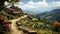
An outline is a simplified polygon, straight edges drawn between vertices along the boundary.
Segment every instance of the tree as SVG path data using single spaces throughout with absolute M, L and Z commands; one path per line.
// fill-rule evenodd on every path
M 20 0 L 0 0 L 0 11 L 5 7 L 3 6 L 7 7 L 4 5 L 5 1 L 6 1 L 13 4 L 12 5 L 14 5 L 14 3 L 15 3 L 19 1 Z
M 21 1 L 19 0 L 10 0 L 10 4 L 11 2 L 14 7 L 14 3 Z

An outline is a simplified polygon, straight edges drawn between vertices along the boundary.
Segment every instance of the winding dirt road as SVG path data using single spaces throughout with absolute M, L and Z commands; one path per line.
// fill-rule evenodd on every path
M 27 15 L 23 15 L 25 16 L 21 16 L 21 17 L 16 19 L 10 20 L 8 21 L 12 22 L 11 27 L 11 33 L 9 34 L 23 34 L 23 32 L 18 30 L 16 23 L 18 21 L 22 19 L 27 17 Z

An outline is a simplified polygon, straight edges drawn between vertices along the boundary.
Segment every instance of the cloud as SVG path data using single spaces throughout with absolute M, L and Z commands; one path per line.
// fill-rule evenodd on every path
M 24 2 L 18 2 L 21 4 L 17 5 L 22 8 L 33 8 L 42 7 L 40 6 L 44 7 L 48 7 L 48 4 L 45 0 L 41 2 L 33 2 L 33 0 L 29 1 L 29 2 L 25 4 Z
M 31 10 L 32 12 L 32 9 L 35 13 L 35 11 L 39 11 L 43 12 L 44 11 L 56 9 L 58 7 L 60 7 L 60 2 L 57 2 L 47 3 L 46 0 L 41 1 L 43 2 L 38 1 L 40 2 L 35 2 L 33 0 L 29 1 L 27 3 L 21 2 L 20 2 L 15 6 L 19 6 L 21 9 L 26 10 Z M 55 7 L 56 7 L 56 8 L 55 9 Z
M 53 6 L 56 6 L 54 7 L 59 6 L 60 8 L 60 2 L 52 2 Z

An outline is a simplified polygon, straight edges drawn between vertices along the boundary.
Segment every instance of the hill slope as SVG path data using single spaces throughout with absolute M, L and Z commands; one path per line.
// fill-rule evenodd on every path
M 59 20 L 60 18 L 60 9 L 54 9 L 54 10 L 47 12 L 42 13 L 37 15 L 37 16 L 42 17 L 46 19 L 53 20 Z

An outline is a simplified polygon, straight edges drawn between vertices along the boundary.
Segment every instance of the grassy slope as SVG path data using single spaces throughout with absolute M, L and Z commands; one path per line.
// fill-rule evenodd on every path
M 17 15 L 15 16 L 11 14 L 9 14 L 5 11 L 3 9 L 0 13 L 0 17 L 2 17 L 9 20 L 12 19 L 18 18 Z

